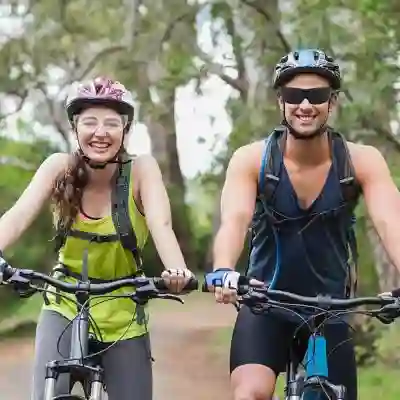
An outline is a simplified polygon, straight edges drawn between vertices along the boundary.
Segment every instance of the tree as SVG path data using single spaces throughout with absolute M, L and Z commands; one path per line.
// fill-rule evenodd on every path
M 66 90 L 70 84 L 96 74 L 110 75 L 119 79 L 136 94 L 139 110 L 137 117 L 146 124 L 152 140 L 153 153 L 159 162 L 167 185 L 170 192 L 174 218 L 174 228 L 190 266 L 196 266 L 195 253 L 186 205 L 184 180 L 180 168 L 176 142 L 174 102 L 176 89 L 198 75 L 193 65 L 190 49 L 196 33 L 194 23 L 197 7 L 188 5 L 185 1 L 177 0 L 166 2 L 152 0 L 128 2 L 124 0 L 102 0 L 101 6 L 88 0 L 75 0 L 58 3 L 48 0 L 42 0 L 27 7 L 19 17 L 23 27 L 20 37 L 8 39 L 0 52 L 0 57 L 5 61 L 3 78 L 4 82 L 3 92 L 10 96 L 19 88 L 22 94 L 28 94 L 35 105 L 35 118 L 45 125 L 53 125 L 59 134 L 64 148 L 71 149 L 71 137 L 63 106 Z M 18 79 L 9 80 L 10 72 L 17 69 Z

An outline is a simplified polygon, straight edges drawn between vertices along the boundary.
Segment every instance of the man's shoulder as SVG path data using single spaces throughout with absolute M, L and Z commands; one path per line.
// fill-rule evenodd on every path
M 384 162 L 384 158 L 380 150 L 373 146 L 357 143 L 351 142 L 347 142 L 352 163 L 357 177 L 363 179 L 365 174 L 367 174 L 375 165 L 379 165 Z
M 262 154 L 263 149 L 265 144 L 265 140 L 258 140 L 242 146 L 235 150 L 234 155 L 234 156 L 247 157 L 253 156 L 256 154 Z
M 382 157 L 382 155 L 380 151 L 375 147 L 374 146 L 357 143 L 346 141 L 353 162 L 361 162 L 365 161 L 364 162 L 372 157 L 372 160 L 378 158 Z
M 231 158 L 231 162 L 237 163 L 247 167 L 250 170 L 257 173 L 261 166 L 261 162 L 263 154 L 265 147 L 265 140 L 259 140 L 254 142 L 244 145 L 235 150 Z

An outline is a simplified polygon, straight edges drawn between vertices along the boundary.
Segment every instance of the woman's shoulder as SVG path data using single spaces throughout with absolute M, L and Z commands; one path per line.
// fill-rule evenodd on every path
M 146 153 L 145 154 L 133 155 L 131 157 L 134 163 L 134 164 L 145 165 L 151 163 L 155 164 L 154 163 L 158 164 L 156 159 L 153 155 Z
M 65 172 L 69 166 L 72 158 L 71 154 L 67 153 L 57 152 L 58 153 L 53 153 L 46 158 L 43 162 L 41 166 L 41 169 L 45 169 L 51 171 L 56 175 L 60 173 Z
M 140 176 L 141 176 L 146 173 L 150 170 L 159 169 L 159 165 L 156 159 L 153 155 L 149 154 L 141 154 L 139 155 L 135 155 L 131 157 L 132 161 L 132 168 L 137 170 Z
M 138 182 L 140 187 L 140 182 L 144 180 L 146 181 L 149 180 L 153 182 L 157 181 L 162 174 L 158 163 L 156 159 L 153 155 L 149 154 L 142 154 L 134 157 L 132 164 L 132 172 L 134 179 Z

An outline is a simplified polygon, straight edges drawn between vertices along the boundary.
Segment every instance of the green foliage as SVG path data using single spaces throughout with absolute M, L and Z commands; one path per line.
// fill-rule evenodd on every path
M 137 118 L 148 126 L 154 149 L 169 188 L 176 232 L 182 246 L 198 256 L 195 266 L 203 268 L 210 253 L 213 231 L 218 224 L 214 219 L 216 204 L 229 158 L 238 147 L 267 135 L 281 121 L 275 93 L 271 86 L 275 63 L 289 48 L 321 46 L 338 59 L 343 71 L 343 91 L 340 95 L 338 109 L 334 116 L 334 126 L 350 140 L 372 144 L 381 150 L 393 173 L 396 183 L 400 184 L 400 164 L 398 139 L 392 133 L 390 121 L 398 120 L 397 92 L 393 88 L 399 77 L 398 59 L 400 37 L 398 1 L 351 0 L 347 1 L 295 0 L 287 7 L 279 8 L 279 1 L 204 1 L 202 5 L 184 0 L 143 0 L 135 10 L 135 3 L 124 0 L 75 0 L 67 1 L 41 0 L 33 3 L 26 15 L 13 11 L 13 16 L 23 24 L 21 34 L 10 37 L 3 35 L 0 50 L 0 92 L 21 98 L 29 91 L 35 106 L 35 117 L 55 125 L 60 132 L 63 120 L 57 113 L 63 96 L 37 95 L 43 92 L 43 83 L 53 84 L 60 90 L 73 81 L 96 74 L 108 74 L 122 81 L 136 96 L 138 107 Z M 211 74 L 217 75 L 234 89 L 226 107 L 233 128 L 225 148 L 214 158 L 208 174 L 189 182 L 183 181 L 177 158 L 174 103 L 177 88 L 194 81 L 201 83 Z M 34 170 L 52 149 L 45 141 L 33 140 L 28 144 L 4 138 L 0 138 L 1 157 L 7 156 L 10 161 L 0 166 L 0 213 L 13 204 L 31 178 Z M 51 263 L 51 228 L 49 214 L 45 211 L 18 244 L 8 254 L 16 265 L 46 269 Z M 367 235 L 368 220 L 362 203 L 357 209 L 357 233 L 360 254 L 359 294 L 376 293 L 379 289 L 374 257 Z M 211 55 L 205 55 L 198 49 L 196 19 L 208 7 L 214 44 L 224 34 L 231 50 L 219 58 L 220 66 Z M 376 359 L 375 354 L 380 351 L 381 331 L 367 324 L 358 329 L 359 360 L 366 363 Z M 145 250 L 145 266 L 147 274 L 156 275 L 163 268 L 151 240 Z M 248 249 L 244 249 L 238 268 L 246 269 Z M 366 379 L 380 381 L 368 370 Z M 19 130 L 30 132 L 29 126 L 19 124 Z M 196 68 L 200 58 L 203 64 L 201 72 Z M 55 110 L 47 110 L 49 103 Z
M 36 169 L 49 153 L 52 147 L 46 142 L 38 141 L 34 143 L 29 143 L 17 142 L 4 138 L 0 138 L 0 145 L 2 152 L 3 161 L 0 165 L 0 215 L 7 211 L 16 201 L 30 181 Z M 52 224 L 50 214 L 48 210 L 43 211 L 17 244 L 16 244 L 6 251 L 7 261 L 12 265 L 16 267 L 46 271 L 51 266 L 55 259 L 52 249 L 53 245 L 49 243 L 52 233 Z M 10 303 L 16 299 L 5 295 L 3 288 L 0 288 L 0 296 L 3 301 Z

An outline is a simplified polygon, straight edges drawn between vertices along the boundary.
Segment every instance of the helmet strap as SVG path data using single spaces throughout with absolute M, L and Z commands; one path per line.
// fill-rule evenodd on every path
M 119 158 L 124 149 L 124 141 L 126 132 L 124 131 L 122 139 L 121 144 L 116 154 L 108 160 L 104 162 L 99 163 L 92 160 L 86 155 L 82 149 L 78 136 L 76 131 L 76 136 L 79 148 L 79 153 L 81 154 L 82 158 L 88 166 L 92 169 L 103 169 L 109 164 L 124 164 L 130 161 L 128 160 L 123 161 Z

